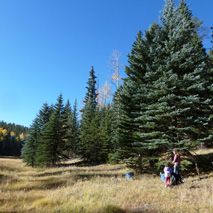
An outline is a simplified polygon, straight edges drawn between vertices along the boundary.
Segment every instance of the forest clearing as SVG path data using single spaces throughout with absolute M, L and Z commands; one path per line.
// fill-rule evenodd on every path
M 200 1 L 195 4 L 198 9 L 195 16 L 186 0 L 165 0 L 164 7 L 160 1 L 138 1 L 137 5 L 131 1 L 122 1 L 122 5 L 115 1 L 105 1 L 101 3 L 86 1 L 74 4 L 75 1 L 41 1 L 18 2 L 14 5 L 5 1 L 1 11 L 2 17 L 2 61 L 3 81 L 1 93 L 0 126 L 0 212 L 44 212 L 115 213 L 124 212 L 167 212 L 213 212 L 213 28 L 212 11 L 208 12 L 201 8 Z M 119 51 L 114 50 L 107 67 L 105 63 L 109 51 L 120 46 L 125 57 L 123 62 Z M 204 20 L 198 18 L 200 11 L 208 15 L 209 26 L 204 25 Z M 179 181 L 183 183 L 169 187 L 171 178 L 172 183 Z M 208 2 L 206 9 L 211 8 L 212 3 Z M 157 20 L 155 12 L 161 12 Z M 53 103 L 53 98 L 58 94 L 57 100 Z M 129 179 L 127 173 L 135 174 Z M 106 78 L 108 70 L 111 74 Z M 31 125 L 28 121 L 33 118 Z
M 108 164 L 93 166 L 76 166 L 70 163 L 61 167 L 41 169 L 28 167 L 25 167 L 21 159 L 0 158 L 0 212 L 213 212 L 213 172 L 201 173 L 200 180 L 198 175 L 188 174 L 184 174 L 185 183 L 169 188 L 165 188 L 158 174 L 151 174 L 135 175 L 134 179 L 126 179 L 126 173 L 130 171 L 123 164 L 112 165 Z M 213 149 L 205 151 L 200 150 L 196 153 L 210 155 L 212 160 Z

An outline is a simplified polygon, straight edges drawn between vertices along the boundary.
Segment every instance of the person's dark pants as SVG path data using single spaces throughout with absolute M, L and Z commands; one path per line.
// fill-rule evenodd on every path
M 177 183 L 181 180 L 180 175 L 180 165 L 179 164 L 175 164 L 174 167 L 174 172 L 177 176 L 176 175 L 177 179 Z
M 178 175 L 180 175 L 180 165 L 179 164 L 175 164 L 174 167 L 174 173 Z

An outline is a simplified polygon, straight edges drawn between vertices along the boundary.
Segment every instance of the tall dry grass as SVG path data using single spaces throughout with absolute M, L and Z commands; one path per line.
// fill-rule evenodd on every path
M 93 212 L 185 212 L 213 212 L 213 173 L 205 174 L 202 175 L 203 179 L 201 180 L 196 176 L 190 177 L 186 177 L 184 184 L 169 188 L 165 188 L 158 175 L 145 175 L 135 176 L 134 180 L 127 180 L 125 174 L 128 170 L 122 165 L 107 165 L 84 167 L 69 166 L 49 169 L 34 169 L 29 167 L 25 167 L 21 160 L 15 159 L 0 159 L 0 212 Z

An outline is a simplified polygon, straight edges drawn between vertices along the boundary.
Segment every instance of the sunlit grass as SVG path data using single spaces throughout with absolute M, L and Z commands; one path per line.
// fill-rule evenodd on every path
M 128 170 L 122 165 L 103 165 L 87 167 L 68 166 L 64 167 L 45 169 L 34 169 L 29 167 L 25 167 L 21 160 L 17 159 L 0 159 L 0 212 L 213 212 L 213 173 L 205 174 L 201 181 L 197 176 L 189 177 L 185 177 L 185 183 L 171 188 L 165 188 L 162 183 L 159 176 L 149 175 L 145 175 L 135 176 L 135 179 L 127 180 L 125 175 Z
M 213 153 L 213 149 L 202 149 L 194 151 L 194 153 L 199 154 L 208 154 Z M 192 153 L 193 153 L 193 152 L 192 151 Z

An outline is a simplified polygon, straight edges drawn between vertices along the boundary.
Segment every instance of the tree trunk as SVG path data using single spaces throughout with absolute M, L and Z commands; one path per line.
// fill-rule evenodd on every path
M 193 157 L 195 156 L 191 154 L 189 150 L 185 150 L 185 151 L 193 160 L 195 164 L 196 171 L 199 177 L 199 179 L 201 179 L 200 176 L 200 174 L 197 162 L 195 157 Z

